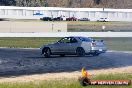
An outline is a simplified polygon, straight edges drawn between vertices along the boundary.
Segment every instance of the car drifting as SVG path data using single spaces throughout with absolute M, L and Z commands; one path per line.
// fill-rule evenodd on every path
M 85 56 L 86 54 L 90 55 L 97 56 L 102 53 L 105 53 L 107 49 L 103 41 L 104 40 L 98 41 L 97 41 L 91 38 L 83 37 L 65 37 L 63 38 L 57 42 L 52 44 L 44 45 L 40 48 L 42 53 L 43 56 L 44 54 L 44 57 L 50 57 L 52 55 L 59 55 L 63 57 L 63 56 L 68 55 L 76 55 L 82 57 L 80 56 Z

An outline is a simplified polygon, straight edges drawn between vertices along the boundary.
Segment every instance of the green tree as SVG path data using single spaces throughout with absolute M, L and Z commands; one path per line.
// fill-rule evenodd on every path
M 16 0 L 16 5 L 18 6 L 22 6 L 27 7 L 25 6 L 32 7 L 30 6 L 34 7 L 38 7 L 45 6 L 45 5 L 47 1 L 45 0 Z

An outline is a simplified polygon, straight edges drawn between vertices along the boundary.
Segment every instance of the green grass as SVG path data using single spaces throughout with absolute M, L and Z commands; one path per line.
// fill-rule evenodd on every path
M 15 48 L 38 48 L 44 44 L 48 44 L 54 42 L 55 42 L 60 38 L 0 38 L 0 47 L 4 47 Z
M 102 32 L 106 31 L 121 32 L 131 32 L 132 30 L 131 22 L 92 22 L 82 21 L 78 21 L 76 22 L 68 22 L 68 32 Z M 102 29 L 103 24 L 105 26 L 106 26 L 105 30 Z
M 4 47 L 15 48 L 38 48 L 42 46 L 43 44 L 47 44 L 55 42 L 59 40 L 61 38 L 0 38 L 0 47 Z M 102 39 L 104 40 L 106 45 L 108 48 L 108 50 L 112 50 L 123 51 L 132 51 L 132 46 L 131 48 L 132 44 L 132 38 L 94 38 L 97 39 Z
M 96 38 L 99 39 L 103 39 L 105 43 L 108 48 L 108 50 L 112 50 L 121 51 L 132 51 L 132 46 L 131 48 L 132 44 L 132 38 Z
M 0 83 L 0 88 L 132 88 L 132 85 L 126 86 L 92 86 L 82 87 L 77 79 L 66 79 L 56 80 L 55 82 L 55 78 L 54 80 L 46 81 L 35 82 L 25 83 Z M 122 80 L 120 79 L 125 80 L 132 80 L 132 74 L 118 74 L 112 75 L 113 74 L 109 75 L 105 75 L 93 76 L 90 78 L 93 80 Z
M 100 25 L 105 24 L 113 24 L 113 22 L 102 22 L 90 21 L 67 21 L 69 25 L 79 25 L 88 24 L 92 24 L 96 25 L 96 24 Z

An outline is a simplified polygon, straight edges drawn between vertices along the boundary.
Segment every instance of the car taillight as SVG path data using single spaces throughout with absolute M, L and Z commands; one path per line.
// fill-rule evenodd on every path
M 95 46 L 96 46 L 96 43 L 93 43 L 90 45 Z

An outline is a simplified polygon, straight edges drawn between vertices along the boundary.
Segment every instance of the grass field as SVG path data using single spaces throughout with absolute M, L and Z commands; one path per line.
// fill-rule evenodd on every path
M 88 22 L 84 21 L 80 22 L 82 21 L 79 21 L 75 22 L 68 22 L 68 32 L 100 32 L 105 31 L 120 32 L 131 32 L 132 31 L 132 27 L 131 22 Z M 102 26 L 105 26 L 105 29 L 102 29 Z
M 132 85 L 126 86 L 92 86 L 82 87 L 77 79 L 63 79 L 63 78 L 60 80 L 56 80 L 55 82 L 55 79 L 48 81 L 33 82 L 27 83 L 0 83 L 0 88 L 132 88 Z M 132 80 L 132 74 L 122 74 L 118 75 L 120 74 L 117 74 L 113 75 L 103 75 L 89 77 L 93 80 Z
M 38 48 L 42 46 L 43 44 L 47 44 L 55 42 L 59 40 L 61 38 L 0 38 L 0 47 L 4 47 L 15 48 Z M 108 50 L 112 50 L 123 51 L 132 51 L 132 46 L 131 48 L 132 44 L 132 38 L 94 38 L 97 39 L 102 39 L 104 40 L 106 45 L 108 48 Z
M 102 22 L 90 21 L 68 21 L 68 24 L 71 25 L 76 24 L 77 25 L 90 24 L 99 24 L 97 25 L 101 24 L 99 25 L 106 24 L 113 24 L 113 22 Z

